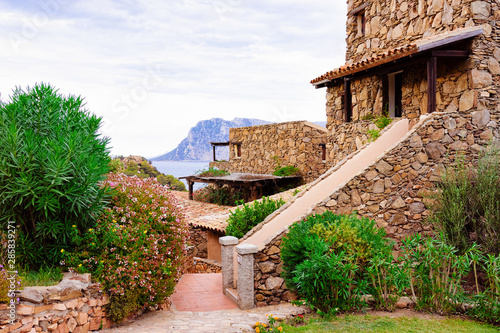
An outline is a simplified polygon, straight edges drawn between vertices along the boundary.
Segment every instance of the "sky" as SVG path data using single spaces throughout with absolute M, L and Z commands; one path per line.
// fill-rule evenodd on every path
M 113 155 L 138 155 L 153 157 L 169 151 L 176 147 L 198 121 L 217 117 L 229 120 L 236 118 L 255 118 L 275 122 L 299 120 L 326 121 L 324 89 L 315 89 L 309 81 L 343 64 L 345 55 L 345 32 L 346 2 L 342 0 L 156 0 L 0 0 L 0 57 L 1 61 L 0 80 L 1 100 L 7 101 L 16 87 L 26 88 L 42 82 L 49 83 L 65 95 L 71 94 L 84 97 L 87 109 L 103 119 L 102 133 L 111 139 L 110 148 Z

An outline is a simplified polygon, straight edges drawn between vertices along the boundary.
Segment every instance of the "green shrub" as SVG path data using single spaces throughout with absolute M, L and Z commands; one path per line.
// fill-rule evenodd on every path
M 199 189 L 194 192 L 193 195 L 194 200 L 209 203 L 220 205 L 229 206 L 236 206 L 240 204 L 244 197 L 244 189 L 238 187 L 234 187 L 224 186 L 220 187 L 212 185 L 210 185 Z
M 205 169 L 197 171 L 196 174 L 201 177 L 218 177 L 228 175 L 230 175 L 231 174 L 227 171 L 223 169 L 219 169 L 214 167 L 210 167 L 207 169 Z
M 287 166 L 278 168 L 273 173 L 273 175 L 282 177 L 293 176 L 299 176 L 302 174 L 301 173 L 300 169 L 294 166 L 290 165 Z
M 80 273 L 89 272 L 101 282 L 111 301 L 106 307 L 112 321 L 118 322 L 136 310 L 152 307 L 163 302 L 172 294 L 177 280 L 180 276 L 185 253 L 185 243 L 188 235 L 187 226 L 172 194 L 153 178 L 142 179 L 135 177 L 128 177 L 122 174 L 109 174 L 108 179 L 102 184 L 113 188 L 112 206 L 101 215 L 95 227 L 81 232 L 75 226 L 73 234 L 77 247 L 68 257 L 68 265 Z
M 61 249 L 71 248 L 71 227 L 74 223 L 80 231 L 94 226 L 95 218 L 105 207 L 105 191 L 97 186 L 108 170 L 109 159 L 107 147 L 108 139 L 101 137 L 98 133 L 102 120 L 85 110 L 82 98 L 73 96 L 63 96 L 55 89 L 49 85 L 41 84 L 23 91 L 19 88 L 15 90 L 9 102 L 0 104 L 0 226 L 4 227 L 9 220 L 17 222 L 18 230 L 16 247 L 17 263 L 30 269 L 57 265 L 61 258 Z
M 281 198 L 278 200 L 274 200 L 264 196 L 261 201 L 254 201 L 253 204 L 243 204 L 243 207 L 237 209 L 230 213 L 228 220 L 228 225 L 226 228 L 226 234 L 240 238 L 242 237 L 255 226 L 264 220 L 270 214 L 286 203 Z
M 374 222 L 365 218 L 359 219 L 354 215 L 346 216 L 339 216 L 329 212 L 323 214 L 311 216 L 306 220 L 295 224 L 289 229 L 289 233 L 283 238 L 281 255 L 283 262 L 283 276 L 288 288 L 296 291 L 305 298 L 307 303 L 324 313 L 344 311 L 362 306 L 361 296 L 370 290 L 366 276 L 367 268 L 374 257 L 381 254 L 387 256 L 391 254 L 392 244 L 385 237 L 385 231 L 376 227 Z
M 442 313 L 448 313 L 457 310 L 461 299 L 463 296 L 463 289 L 461 283 L 462 279 L 466 276 L 470 269 L 470 264 L 469 251 L 463 255 L 458 255 L 458 250 L 454 247 L 445 243 L 443 238 L 425 238 L 417 235 L 403 241 L 402 247 L 403 259 L 404 264 L 408 269 L 410 276 L 410 284 L 413 299 L 416 301 L 417 309 Z
M 477 167 L 471 167 L 465 164 L 463 159 L 457 159 L 456 165 L 447 169 L 442 177 L 442 181 L 437 186 L 438 190 L 432 197 L 434 203 L 432 213 L 428 220 L 437 226 L 439 231 L 443 233 L 447 243 L 459 248 L 460 253 L 464 253 L 471 245 L 473 241 L 477 242 L 487 253 L 500 254 L 500 239 L 497 232 L 500 228 L 500 159 L 498 150 L 489 148 L 479 158 Z

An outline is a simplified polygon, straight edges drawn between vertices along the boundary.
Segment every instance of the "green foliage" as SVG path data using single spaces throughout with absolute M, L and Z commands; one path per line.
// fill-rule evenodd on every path
M 275 170 L 273 173 L 274 176 L 286 177 L 289 176 L 299 176 L 302 174 L 301 173 L 300 169 L 294 166 L 290 165 L 282 167 L 281 167 Z
M 375 119 L 374 115 L 372 114 L 367 114 L 363 116 L 362 115 L 361 120 L 371 120 Z
M 385 237 L 384 230 L 376 228 L 375 223 L 365 218 L 359 219 L 354 215 L 346 216 L 338 216 L 328 211 L 323 214 L 311 216 L 306 220 L 295 224 L 289 229 L 289 233 L 283 238 L 281 255 L 283 262 L 283 276 L 288 287 L 302 295 L 311 306 L 323 313 L 332 313 L 362 307 L 361 296 L 369 291 L 368 280 L 364 276 L 371 260 L 377 255 L 387 255 L 391 254 L 392 244 Z
M 14 91 L 10 102 L 0 104 L 0 226 L 5 226 L 8 220 L 15 221 L 18 227 L 17 252 L 17 262 L 22 266 L 32 269 L 57 265 L 61 258 L 61 249 L 71 248 L 71 225 L 76 224 L 78 229 L 83 230 L 93 226 L 96 217 L 105 207 L 105 191 L 97 185 L 108 171 L 109 158 L 107 147 L 108 139 L 100 137 L 98 133 L 102 120 L 84 109 L 83 99 L 75 96 L 64 96 L 51 86 L 41 84 L 25 90 L 18 88 Z
M 410 275 L 410 283 L 412 295 L 417 305 L 417 309 L 445 313 L 454 311 L 458 308 L 460 299 L 463 295 L 463 290 L 461 284 L 462 279 L 466 276 L 470 268 L 469 254 L 459 255 L 457 249 L 451 245 L 447 245 L 442 238 L 424 238 L 419 235 L 403 240 L 403 263 L 408 270 Z
M 26 272 L 21 271 L 20 274 L 21 282 L 23 286 L 50 286 L 58 284 L 63 278 L 63 273 L 59 267 L 51 268 L 45 268 L 41 267 L 38 271 L 24 271 Z
M 458 248 L 461 253 L 470 247 L 473 240 L 477 242 L 483 248 L 486 253 L 500 254 L 500 237 L 497 236 L 500 229 L 500 159 L 498 151 L 491 148 L 481 155 L 476 168 L 466 165 L 462 159 L 458 159 L 456 165 L 447 169 L 443 176 L 437 192 L 431 199 L 434 199 L 433 212 L 429 219 L 444 235 L 447 242 Z
M 185 250 L 185 243 L 188 235 L 187 226 L 172 194 L 153 178 L 142 179 L 135 177 L 128 177 L 122 174 L 109 174 L 109 178 L 102 185 L 113 188 L 112 207 L 104 211 L 94 228 L 80 231 L 74 225 L 73 236 L 77 246 L 67 258 L 67 264 L 80 273 L 90 273 L 101 282 L 111 301 L 106 307 L 111 320 L 118 322 L 136 310 L 152 307 L 164 302 L 172 293 L 176 282 L 180 276 Z
M 177 191 L 186 191 L 185 185 L 177 178 L 171 175 L 166 175 L 158 171 L 158 169 L 151 164 L 144 158 L 141 163 L 137 164 L 134 160 L 130 160 L 126 162 L 126 169 L 123 161 L 127 158 L 119 157 L 111 160 L 110 167 L 112 168 L 111 172 L 120 173 L 124 173 L 128 176 L 136 176 L 142 179 L 150 178 L 156 178 L 160 183 L 160 184 L 168 186 L 171 189 Z
M 263 197 L 262 200 L 256 201 L 249 205 L 245 204 L 241 207 L 230 213 L 230 217 L 228 219 L 228 225 L 226 228 L 226 234 L 240 238 L 242 237 L 255 226 L 264 220 L 270 214 L 286 203 L 281 198 L 278 200 L 274 200 L 267 197 Z
M 391 123 L 393 119 L 384 114 L 382 115 L 377 117 L 377 118 L 374 122 L 376 126 L 380 129 L 383 129 Z
M 225 186 L 219 187 L 210 185 L 197 190 L 193 193 L 194 200 L 204 202 L 220 205 L 231 206 L 235 206 L 239 205 L 243 198 L 244 194 L 243 192 L 244 190 L 238 187 L 233 187 Z
M 197 171 L 196 174 L 201 177 L 218 177 L 228 175 L 230 175 L 231 174 L 227 171 L 223 169 L 219 169 L 214 167 L 210 167 L 207 169 L 205 169 Z
M 380 130 L 374 129 L 372 130 L 368 130 L 368 134 L 370 137 L 369 141 L 375 141 L 379 136 L 380 138 Z

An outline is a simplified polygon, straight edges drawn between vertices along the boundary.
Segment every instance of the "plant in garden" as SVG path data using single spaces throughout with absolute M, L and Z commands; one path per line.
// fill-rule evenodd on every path
M 288 166 L 281 167 L 275 170 L 273 173 L 274 176 L 284 177 L 295 176 L 299 176 L 302 174 L 301 173 L 300 169 L 296 167 L 291 165 L 286 165 Z
M 99 188 L 98 184 L 107 172 L 109 160 L 107 145 L 108 139 L 100 136 L 98 132 L 102 121 L 85 109 L 82 97 L 60 95 L 55 88 L 45 84 L 40 84 L 25 90 L 18 88 L 14 91 L 10 102 L 0 104 L 0 226 L 4 227 L 8 220 L 15 221 L 18 227 L 17 250 L 17 263 L 30 269 L 57 265 L 61 258 L 61 249 L 71 248 L 71 227 L 74 223 L 80 231 L 90 228 L 94 225 L 96 217 L 106 205 L 104 189 Z
M 437 186 L 437 192 L 430 197 L 434 203 L 432 207 L 432 214 L 428 220 L 437 226 L 439 231 L 443 233 L 447 243 L 457 247 L 460 253 L 464 253 L 471 245 L 475 241 L 488 253 L 496 254 L 500 253 L 500 239 L 496 233 L 500 228 L 500 158 L 499 151 L 489 147 L 479 158 L 477 167 L 468 166 L 462 158 L 457 158 L 456 164 L 452 167 L 448 168 L 442 176 L 442 180 Z
M 269 332 L 276 332 L 280 333 L 284 332 L 283 323 L 283 318 L 276 317 L 271 314 L 266 314 L 267 319 L 267 323 L 256 322 L 254 326 L 253 325 L 254 328 L 256 333 Z
M 219 205 L 234 206 L 238 205 L 242 199 L 244 194 L 242 189 L 239 187 L 234 187 L 224 186 L 220 187 L 211 185 L 209 185 L 198 190 L 193 193 L 194 200 L 204 202 L 211 203 Z
M 239 207 L 230 213 L 228 220 L 228 225 L 226 228 L 226 234 L 240 238 L 242 237 L 255 226 L 264 220 L 270 214 L 286 203 L 281 198 L 278 200 L 274 200 L 264 196 L 261 200 L 254 201 L 253 204 L 244 204 L 241 208 Z
M 368 130 L 368 134 L 370 137 L 369 141 L 375 141 L 379 136 L 380 138 L 380 130 L 374 129 L 372 130 Z
M 461 284 L 462 279 L 466 276 L 470 269 L 470 264 L 469 251 L 460 256 L 457 249 L 451 245 L 446 244 L 443 238 L 424 238 L 417 234 L 416 236 L 403 240 L 402 246 L 403 254 L 403 262 L 409 271 L 410 279 L 410 286 L 413 299 L 416 303 L 418 309 L 423 309 L 443 313 L 454 311 L 459 306 L 460 300 L 463 296 L 463 290 Z
M 370 290 L 365 274 L 371 260 L 378 254 L 391 254 L 392 244 L 385 237 L 385 230 L 376 228 L 374 222 L 365 218 L 359 219 L 354 215 L 342 216 L 327 212 L 323 214 L 311 216 L 305 220 L 290 226 L 289 233 L 283 238 L 281 255 L 283 262 L 283 276 L 288 288 L 296 291 L 305 298 L 306 302 L 322 314 L 334 313 L 364 306 L 360 297 Z
M 379 116 L 378 116 L 374 122 L 376 126 L 380 129 L 384 129 L 386 127 L 391 123 L 393 119 L 387 116 L 387 114 L 383 114 Z
M 152 307 L 164 302 L 172 294 L 175 284 L 181 273 L 181 268 L 185 254 L 185 243 L 188 235 L 186 222 L 176 203 L 175 197 L 153 178 L 142 179 L 135 177 L 128 177 L 122 174 L 109 174 L 103 185 L 113 189 L 113 196 L 110 207 L 103 212 L 95 226 L 82 232 L 73 226 L 73 236 L 77 246 L 67 258 L 67 264 L 80 273 L 89 272 L 101 282 L 105 290 L 110 296 L 110 302 L 107 306 L 108 316 L 117 323 L 135 311 Z
M 227 170 L 215 168 L 216 167 L 210 167 L 207 169 L 205 169 L 197 171 L 196 174 L 201 177 L 218 177 L 227 175 L 231 175 L 230 174 Z

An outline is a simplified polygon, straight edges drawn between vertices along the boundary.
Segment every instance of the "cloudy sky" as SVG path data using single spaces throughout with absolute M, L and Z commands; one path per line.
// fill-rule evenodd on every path
M 344 0 L 159 0 L 0 0 L 0 52 L 1 56 L 0 89 L 2 100 L 7 100 L 16 86 L 25 87 L 40 82 L 50 83 L 62 93 L 79 95 L 85 98 L 87 109 L 104 119 L 103 133 L 111 138 L 112 154 L 154 156 L 175 148 L 199 120 L 218 117 L 230 120 L 236 117 L 256 118 L 277 122 L 296 120 L 325 121 L 324 89 L 316 90 L 308 81 L 343 64 L 345 48 L 345 22 L 346 4 Z

